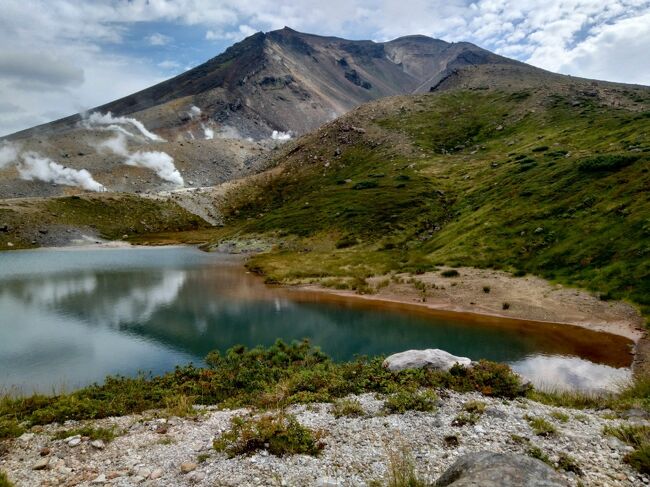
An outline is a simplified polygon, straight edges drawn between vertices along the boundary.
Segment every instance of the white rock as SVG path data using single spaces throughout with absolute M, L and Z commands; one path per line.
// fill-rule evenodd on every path
M 393 372 L 410 369 L 428 368 L 447 371 L 456 363 L 466 366 L 471 365 L 471 359 L 464 357 L 457 357 L 443 350 L 437 349 L 427 349 L 425 350 L 410 350 L 391 355 L 384 360 L 382 366 Z
M 23 442 L 27 442 L 32 440 L 35 436 L 35 434 L 33 433 L 23 433 L 22 435 L 18 437 L 18 440 Z
M 157 468 L 150 474 L 149 478 L 153 480 L 157 479 L 163 476 L 164 472 L 161 468 Z
M 107 481 L 106 476 L 105 474 L 100 474 L 100 475 L 95 478 L 95 479 L 90 482 L 93 484 L 97 484 L 104 483 Z
M 329 477 L 323 477 L 318 480 L 317 485 L 319 487 L 341 487 L 342 485 L 337 479 Z
M 81 444 L 81 438 L 77 437 L 75 438 L 73 438 L 67 442 L 68 446 L 73 447 L 75 447 Z
M 101 449 L 100 450 L 105 448 L 105 445 L 103 441 L 101 440 L 95 440 L 91 442 L 91 446 L 97 449 Z

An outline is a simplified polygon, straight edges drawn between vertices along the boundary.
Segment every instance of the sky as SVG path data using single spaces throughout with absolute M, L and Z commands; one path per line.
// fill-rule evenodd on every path
M 288 26 L 298 31 L 356 39 L 383 41 L 406 35 L 422 34 L 452 42 L 468 41 L 495 52 L 552 71 L 584 77 L 650 85 L 650 0 L 474 0 L 327 0 L 76 0 L 0 0 L 0 136 L 94 107 L 142 89 L 187 70 L 217 55 L 230 45 L 258 31 L 268 31 Z

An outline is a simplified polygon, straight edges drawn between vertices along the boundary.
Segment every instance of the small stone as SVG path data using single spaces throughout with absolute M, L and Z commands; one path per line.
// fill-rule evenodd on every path
M 147 478 L 149 478 L 151 474 L 151 470 L 147 468 L 141 468 L 136 471 L 136 476 L 140 476 L 146 479 Z
M 322 477 L 318 480 L 317 485 L 319 487 L 339 487 L 342 485 L 337 479 L 329 477 Z
M 36 462 L 32 468 L 34 470 L 43 470 L 47 468 L 49 463 L 49 458 L 45 457 L 40 459 Z
M 189 478 L 191 482 L 200 482 L 205 479 L 207 473 L 198 471 L 190 474 Z
M 190 462 L 185 462 L 181 464 L 180 468 L 182 473 L 186 474 L 196 469 L 198 465 L 196 463 Z
M 103 440 L 99 439 L 91 442 L 91 446 L 94 448 L 99 449 L 101 450 L 105 448 L 105 444 L 104 444 Z
M 75 447 L 81 444 L 82 441 L 81 438 L 77 437 L 75 438 L 73 438 L 67 442 L 68 446 L 73 447 Z
M 18 436 L 18 440 L 22 442 L 28 442 L 32 440 L 35 436 L 35 434 L 33 433 L 23 433 L 19 438 Z
M 153 480 L 157 479 L 163 476 L 164 472 L 161 468 L 157 468 L 150 474 L 149 478 Z
M 42 456 L 46 456 L 50 454 L 51 452 L 50 448 L 46 447 L 44 447 L 39 450 L 39 454 Z

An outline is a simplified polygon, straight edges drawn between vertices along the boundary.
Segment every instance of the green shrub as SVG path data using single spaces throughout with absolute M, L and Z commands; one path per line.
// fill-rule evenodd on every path
M 577 164 L 580 171 L 587 172 L 605 172 L 617 170 L 632 164 L 641 158 L 640 156 L 635 154 L 609 154 L 605 155 L 599 155 L 582 160 Z
M 271 454 L 280 457 L 286 455 L 299 454 L 318 455 L 325 445 L 321 442 L 322 433 L 313 431 L 301 425 L 294 416 L 281 413 L 268 414 L 255 418 L 234 417 L 231 421 L 231 427 L 218 438 L 214 440 L 213 446 L 215 450 L 226 453 L 230 457 L 251 453 L 261 450 L 266 450 Z
M 390 395 L 386 400 L 384 406 L 387 411 L 391 413 L 397 413 L 402 414 L 409 410 L 422 411 L 433 411 L 436 407 L 438 397 L 434 391 L 430 390 L 424 390 L 414 391 L 402 390 Z
M 358 400 L 354 399 L 339 399 L 333 404 L 332 409 L 332 413 L 337 419 L 344 416 L 353 417 L 360 417 L 365 416 L 365 412 L 361 404 Z
M 554 418 L 563 423 L 567 423 L 569 419 L 569 415 L 565 413 L 558 411 L 553 411 L 550 415 Z
M 441 272 L 441 276 L 450 278 L 451 277 L 457 277 L 460 275 L 458 271 L 454 269 L 449 269 Z
M 487 396 L 501 397 L 510 399 L 525 395 L 531 386 L 523 386 L 519 377 L 507 365 L 481 360 L 472 367 L 467 368 L 461 365 L 457 364 L 452 367 L 449 372 L 452 378 L 449 383 L 452 389 L 463 392 L 477 391 Z
M 10 438 L 14 438 L 20 436 L 24 431 L 20 424 L 15 419 L 9 418 L 0 418 L 0 440 Z
M 565 471 L 574 473 L 579 476 L 583 476 L 583 471 L 579 466 L 574 458 L 563 452 L 561 452 L 558 457 L 557 465 L 558 463 L 558 468 Z
M 468 413 L 462 412 L 455 417 L 451 424 L 453 426 L 457 427 L 461 427 L 467 425 L 473 425 L 477 423 L 480 418 L 480 414 L 472 413 Z
M 471 413 L 480 415 L 484 413 L 486 406 L 485 402 L 473 400 L 466 402 L 463 406 L 463 410 Z
M 446 447 L 451 448 L 455 448 L 459 446 L 460 445 L 460 441 L 458 436 L 456 435 L 446 435 L 443 440 Z
M 356 238 L 349 234 L 342 237 L 336 242 L 335 247 L 338 249 L 347 248 L 355 245 L 358 243 Z
M 550 148 L 547 146 L 540 146 L 532 149 L 532 152 L 544 152 L 548 150 Z
M 13 487 L 13 483 L 9 480 L 5 472 L 0 471 L 0 487 Z
M 417 474 L 415 467 L 415 463 L 412 452 L 403 442 L 398 448 L 389 449 L 388 454 L 389 463 L 388 466 L 388 478 L 385 484 L 375 482 L 370 484 L 371 487 L 375 486 L 398 487 L 425 487 L 428 485 Z
M 539 460 L 545 463 L 550 466 L 554 466 L 552 462 L 546 453 L 537 446 L 532 446 L 527 450 L 527 454 L 531 457 Z
M 525 419 L 526 419 L 536 435 L 541 436 L 550 436 L 556 434 L 557 432 L 556 428 L 549 422 L 545 419 L 540 417 L 534 417 L 526 414 Z
M 375 188 L 378 186 L 378 182 L 371 180 L 364 180 L 366 181 L 361 181 L 353 185 L 352 188 L 354 190 L 361 190 Z
M 644 443 L 632 452 L 626 455 L 624 459 L 629 465 L 638 471 L 643 474 L 650 474 L 650 443 Z

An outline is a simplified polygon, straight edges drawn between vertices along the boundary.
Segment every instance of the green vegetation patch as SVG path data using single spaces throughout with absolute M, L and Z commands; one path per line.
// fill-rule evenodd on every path
M 105 428 L 99 427 L 85 426 L 83 427 L 58 431 L 53 436 L 54 439 L 64 439 L 69 437 L 78 435 L 83 437 L 87 437 L 93 440 L 102 440 L 105 442 L 109 442 L 116 438 L 119 434 L 116 430 L 116 428 Z
M 294 416 L 282 413 L 266 414 L 256 418 L 234 417 L 231 421 L 231 427 L 213 442 L 215 450 L 226 453 L 230 457 L 248 454 L 265 449 L 271 454 L 280 457 L 286 455 L 299 454 L 318 455 L 325 445 L 321 440 L 323 433 L 310 430 L 300 424 Z
M 225 211 L 230 232 L 271 234 L 299 239 L 294 247 L 280 245 L 270 253 L 252 258 L 251 265 L 276 282 L 291 283 L 305 279 L 368 276 L 430 268 L 437 264 L 513 270 L 538 275 L 552 281 L 593 290 L 610 299 L 627 299 L 638 305 L 646 316 L 650 317 L 650 206 L 648 197 L 650 154 L 642 149 L 650 146 L 650 119 L 632 110 L 602 106 L 595 100 L 584 100 L 580 106 L 572 106 L 573 94 L 551 95 L 533 90 L 525 97 L 505 91 L 455 91 L 411 97 L 404 102 L 408 110 L 389 109 L 388 102 L 377 102 L 378 114 L 373 121 L 352 113 L 355 126 L 363 126 L 367 133 L 338 132 L 336 123 L 328 129 L 326 136 L 307 135 L 293 153 L 280 158 L 274 172 L 229 194 Z M 327 235 L 351 235 L 357 242 L 353 247 L 326 248 Z M 355 191 L 353 185 L 378 181 L 378 186 Z
M 27 426 L 72 420 L 92 419 L 138 413 L 170 404 L 177 404 L 179 397 L 193 398 L 189 403 L 183 400 L 183 404 L 220 404 L 226 407 L 240 407 L 277 408 L 296 403 L 329 402 L 354 394 L 368 393 L 397 394 L 396 409 L 415 409 L 420 404 L 426 406 L 433 403 L 433 393 L 412 393 L 420 389 L 447 388 L 461 392 L 477 391 L 490 396 L 511 398 L 525 395 L 527 391 L 518 377 L 505 365 L 484 361 L 471 368 L 456 365 L 448 372 L 427 370 L 409 370 L 393 373 L 382 367 L 383 357 L 359 358 L 350 362 L 336 363 L 306 341 L 289 344 L 280 341 L 268 348 L 258 347 L 251 349 L 241 346 L 233 347 L 224 354 L 213 352 L 206 358 L 207 368 L 184 366 L 162 376 L 108 377 L 102 385 L 95 384 L 71 393 L 54 396 L 37 395 L 20 398 L 3 398 L 0 402 L 0 424 L 9 424 L 4 436 L 18 436 L 24 429 L 17 426 L 23 423 Z
M 431 411 L 436 410 L 438 398 L 437 394 L 431 390 L 420 390 L 416 391 L 402 390 L 390 395 L 386 400 L 384 406 L 387 412 L 403 414 L 407 411 Z

